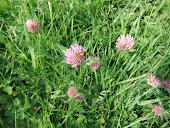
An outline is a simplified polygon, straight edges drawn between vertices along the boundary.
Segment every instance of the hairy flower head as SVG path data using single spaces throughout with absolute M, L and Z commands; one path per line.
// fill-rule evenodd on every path
M 68 64 L 72 64 L 72 67 L 80 66 L 82 62 L 84 62 L 85 59 L 84 54 L 85 50 L 81 45 L 77 44 L 73 44 L 72 46 L 71 44 L 71 48 L 67 49 L 65 53 L 66 63 Z
M 163 82 L 163 86 L 166 88 L 170 89 L 170 80 L 166 80 Z
M 67 94 L 70 98 L 76 96 L 77 94 L 78 93 L 76 88 L 72 87 L 70 87 L 67 92 Z
M 131 38 L 131 36 L 127 34 L 126 37 L 123 35 L 120 36 L 122 37 L 118 37 L 116 44 L 116 46 L 119 50 L 124 51 L 128 50 L 132 48 L 134 44 L 134 40 L 132 36 Z
M 161 108 L 159 105 L 153 104 L 152 110 L 156 116 L 157 115 L 158 115 L 162 113 Z
M 39 28 L 38 24 L 39 23 L 34 20 L 30 19 L 29 20 L 28 19 L 26 23 L 27 29 L 28 31 L 32 33 L 36 33 L 35 32 L 37 33 Z
M 155 87 L 162 84 L 161 83 L 161 82 L 158 77 L 154 76 L 153 75 L 152 73 L 147 80 L 147 83 L 152 86 Z

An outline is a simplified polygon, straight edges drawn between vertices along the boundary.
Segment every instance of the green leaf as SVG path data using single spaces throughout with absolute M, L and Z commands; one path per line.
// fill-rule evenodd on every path
M 140 79 L 149 75 L 145 74 L 137 77 L 136 77 L 126 80 L 119 82 L 113 85 L 115 85 L 122 84 L 128 82 Z
M 166 96 L 158 87 L 156 90 L 156 91 L 160 98 L 162 98 Z
M 24 53 L 23 53 L 18 54 L 22 57 L 20 58 L 23 58 L 29 62 L 31 63 L 31 59 L 30 61 Z
M 9 109 L 5 112 L 5 116 L 9 116 L 14 117 L 15 112 L 14 109 Z
M 64 101 L 67 103 L 80 112 L 86 113 L 85 112 L 85 110 L 81 107 L 69 101 Z
M 165 123 L 159 128 L 166 128 L 166 127 L 169 123 L 169 121 Z
M 12 93 L 12 87 L 10 86 L 7 87 L 6 88 L 5 86 L 4 91 L 8 93 L 8 95 L 11 95 Z
M 43 128 L 43 124 L 41 120 L 39 118 L 38 123 L 38 128 Z
M 31 54 L 32 64 L 33 67 L 36 68 L 35 59 L 34 49 L 32 47 L 28 46 L 29 49 Z
M 137 104 L 142 106 L 155 103 L 156 102 L 158 102 L 166 100 L 170 100 L 170 97 L 164 97 L 166 98 L 161 98 L 150 100 L 140 101 L 142 102 L 138 103 Z
M 14 7 L 18 7 L 22 6 L 22 2 L 18 0 L 15 0 L 14 4 L 15 3 Z
M 106 123 L 105 122 L 104 118 L 100 118 L 100 123 L 102 124 Z
M 101 61 L 99 60 L 91 59 L 86 62 L 88 63 L 96 63 Z
M 25 96 L 25 100 L 24 109 L 26 109 L 30 108 L 30 105 L 26 94 Z
M 140 122 L 137 123 L 130 127 L 133 128 L 140 128 Z
M 66 57 L 62 56 L 61 57 L 57 59 L 55 66 L 61 66 L 67 62 L 65 62 L 65 58 Z
M 52 58 L 50 54 L 43 50 L 38 48 L 38 47 L 32 44 L 26 42 L 27 45 L 31 47 L 36 51 L 43 55 L 44 55 L 49 58 Z
M 21 105 L 21 103 L 19 99 L 17 98 L 15 98 L 14 101 L 14 103 L 16 107 L 20 107 Z
M 2 126 L 3 128 L 4 126 L 3 122 L 0 116 L 0 122 Z
M 162 0 L 162 1 L 163 2 L 159 3 L 159 7 L 157 7 L 155 11 L 153 13 L 154 19 L 156 16 L 156 15 L 160 9 L 161 9 L 164 4 L 165 4 L 166 0 Z M 167 2 L 167 4 L 168 4 L 168 3 Z
M 24 24 L 18 24 L 16 27 L 20 29 L 23 29 L 24 28 Z
M 135 49 L 130 49 L 129 52 L 135 52 L 137 50 Z
M 77 121 L 78 125 L 80 123 L 85 119 L 86 119 L 86 116 L 82 116 L 78 118 Z
M 51 95 L 52 100 L 53 98 L 57 98 L 58 97 L 60 92 L 62 91 L 60 90 L 56 90 L 53 95 Z
M 62 45 L 58 44 L 56 44 L 56 48 L 61 55 L 64 55 L 67 48 Z
M 7 98 L 6 97 L 8 96 L 4 95 L 1 95 L 0 98 L 0 104 L 3 104 L 7 102 Z
M 123 110 L 122 117 L 126 119 L 126 118 L 130 117 L 129 116 L 126 111 L 127 110 Z
M 148 117 L 153 113 L 149 113 L 149 114 L 142 118 L 140 118 L 128 125 L 122 128 L 128 128 L 135 125 L 139 125 L 137 124 L 141 122 L 139 121 L 147 120 L 147 116 Z
M 20 109 L 16 111 L 15 116 L 17 118 L 23 120 L 25 116 L 24 117 L 24 112 L 22 108 L 20 108 Z M 17 116 L 16 114 L 17 112 Z

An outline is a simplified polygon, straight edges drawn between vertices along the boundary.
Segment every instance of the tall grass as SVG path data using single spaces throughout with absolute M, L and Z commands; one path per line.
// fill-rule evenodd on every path
M 0 125 L 3 127 L 28 128 L 49 128 L 66 127 L 70 128 L 77 127 L 87 128 L 94 127 L 108 128 L 129 127 L 135 128 L 168 127 L 169 109 L 169 90 L 163 86 L 155 87 L 148 85 L 146 80 L 148 75 L 152 73 L 157 76 L 163 81 L 170 78 L 170 55 L 169 20 L 169 4 L 168 0 L 119 0 L 115 1 L 109 0 L 51 0 L 48 2 L 45 0 L 38 0 L 34 1 L 30 0 L 7 0 L 0 2 L 0 45 L 1 47 L 0 54 Z M 96 56 L 100 57 L 100 67 L 95 70 L 90 69 L 88 65 L 84 64 L 74 68 L 65 63 L 65 57 L 64 52 L 65 48 L 69 48 L 71 44 L 77 44 L 81 45 L 86 49 L 85 56 Z M 128 33 L 134 37 L 134 48 L 127 52 L 119 51 L 116 47 L 116 42 L 118 37 Z M 73 98 L 69 99 L 67 95 L 67 91 L 69 87 L 76 87 L 79 92 L 83 93 L 84 97 L 83 102 L 78 102 Z M 27 31 L 25 23 L 28 19 L 33 19 L 39 22 L 40 28 L 38 34 L 33 34 Z M 161 106 L 162 110 L 161 115 L 153 115 L 152 108 L 153 103 Z M 41 13 L 39 9 L 42 5 L 45 13 Z M 14 29 L 16 32 L 16 37 L 14 34 Z

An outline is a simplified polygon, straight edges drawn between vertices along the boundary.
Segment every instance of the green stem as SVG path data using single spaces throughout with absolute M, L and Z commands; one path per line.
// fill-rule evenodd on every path
M 98 85 L 98 80 L 96 70 L 94 70 L 94 72 L 96 80 L 96 85 Z
M 149 128 L 152 128 L 153 123 L 154 125 L 155 119 L 153 119 L 151 124 Z
M 122 53 L 122 51 L 120 51 L 120 53 L 116 62 L 116 66 L 115 64 L 116 67 L 121 57 Z

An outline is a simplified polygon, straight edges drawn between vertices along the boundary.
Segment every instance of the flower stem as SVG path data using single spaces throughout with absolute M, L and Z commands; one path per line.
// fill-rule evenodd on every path
M 96 70 L 94 68 L 94 72 L 96 80 L 96 85 L 98 85 L 98 80 Z
M 120 52 L 117 60 L 115 65 L 116 67 L 121 57 L 122 52 Z

